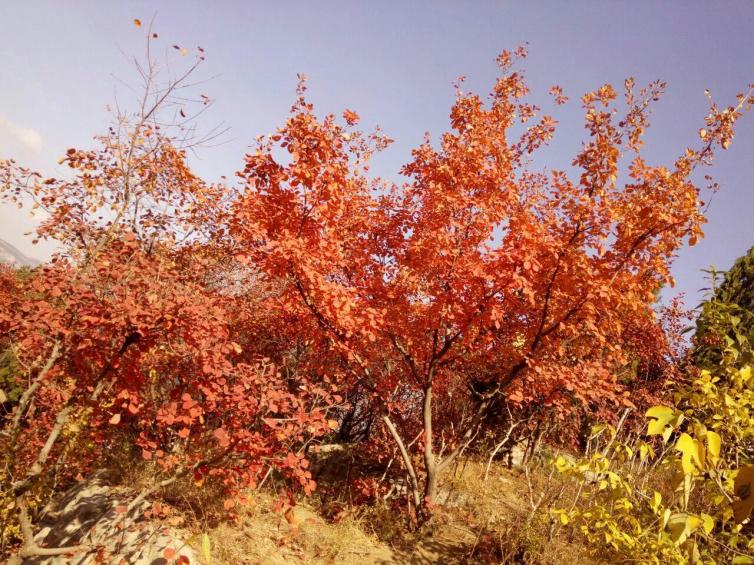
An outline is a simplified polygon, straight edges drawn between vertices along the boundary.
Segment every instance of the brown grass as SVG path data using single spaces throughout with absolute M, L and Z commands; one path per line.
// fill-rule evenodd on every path
M 250 498 L 249 504 L 240 509 L 236 522 L 221 522 L 203 530 L 197 521 L 191 543 L 199 549 L 202 534 L 206 532 L 211 540 L 212 563 L 276 565 L 300 563 L 349 565 L 353 564 L 514 563 L 581 565 L 592 563 L 584 547 L 559 537 L 550 539 L 551 521 L 541 513 L 529 520 L 527 483 L 522 474 L 499 467 L 494 469 L 487 481 L 483 481 L 484 463 L 469 461 L 448 477 L 442 489 L 449 503 L 441 506 L 430 524 L 417 532 L 406 532 L 405 517 L 384 503 L 354 508 L 346 508 L 331 522 L 322 517 L 328 501 L 315 498 L 301 501 L 288 513 L 275 511 L 276 494 L 256 491 Z
M 315 564 L 390 563 L 392 557 L 390 549 L 365 532 L 363 525 L 354 517 L 347 517 L 337 523 L 328 523 L 306 504 L 300 504 L 283 514 L 274 511 L 275 498 L 273 494 L 261 492 L 254 495 L 249 504 L 241 509 L 238 520 L 234 523 L 223 523 L 208 532 L 211 542 L 213 563 L 230 564 L 250 563 L 264 565 L 279 565 L 298 562 Z
M 449 471 L 440 489 L 442 502 L 430 524 L 417 532 L 407 532 L 405 513 L 393 504 L 380 501 L 370 505 L 349 506 L 347 499 L 337 500 L 325 490 L 318 496 L 301 500 L 287 513 L 274 510 L 279 497 L 271 490 L 249 493 L 249 504 L 235 508 L 238 517 L 231 521 L 222 505 L 224 498 L 221 486 L 208 483 L 197 485 L 187 478 L 172 485 L 159 495 L 160 500 L 171 505 L 182 519 L 181 526 L 192 532 L 188 542 L 201 554 L 202 538 L 206 533 L 211 543 L 211 563 L 277 565 L 296 563 L 355 565 L 359 564 L 446 563 L 509 563 L 583 565 L 595 562 L 578 539 L 571 539 L 562 531 L 553 536 L 554 528 L 546 511 L 531 515 L 528 486 L 530 481 L 535 490 L 559 488 L 546 482 L 547 474 L 543 468 L 534 469 L 528 482 L 522 470 L 509 470 L 501 465 L 493 465 L 488 478 L 484 480 L 485 462 L 470 459 Z M 139 463 L 123 469 L 118 482 L 139 489 L 153 484 L 155 479 L 151 465 Z

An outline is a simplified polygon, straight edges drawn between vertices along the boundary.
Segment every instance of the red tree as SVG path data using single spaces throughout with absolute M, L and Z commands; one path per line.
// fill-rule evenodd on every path
M 116 458 L 130 457 L 127 449 L 138 448 L 138 457 L 156 464 L 155 486 L 132 502 L 127 515 L 150 493 L 186 475 L 215 478 L 226 486 L 229 497 L 255 482 L 270 468 L 278 468 L 310 492 L 314 487 L 303 453 L 307 442 L 333 429 L 326 410 L 332 402 L 330 385 L 288 380 L 247 339 L 255 330 L 258 286 L 237 284 L 238 266 L 223 244 L 224 203 L 229 199 L 226 186 L 206 184 L 188 169 L 182 126 L 160 121 L 183 99 L 176 96 L 195 65 L 183 76 L 162 86 L 155 82 L 157 67 L 151 59 L 143 70 L 145 94 L 135 117 L 120 116 L 93 151 L 70 149 L 62 160 L 71 168 L 71 179 L 44 178 L 7 160 L 0 161 L 0 195 L 23 204 L 29 197 L 46 212 L 38 236 L 56 239 L 62 248 L 49 263 L 22 278 L 3 270 L 0 285 L 0 334 L 18 367 L 12 379 L 23 393 L 3 418 L 0 439 L 4 546 L 12 524 L 20 523 L 24 539 L 23 556 L 69 553 L 77 548 L 40 548 L 34 544 L 30 501 L 36 495 L 45 500 L 56 482 L 109 465 Z
M 234 205 L 232 231 L 242 258 L 257 265 L 271 278 L 281 282 L 279 307 L 298 322 L 314 356 L 339 368 L 340 378 L 370 391 L 401 454 L 417 507 L 435 498 L 438 477 L 471 441 L 493 406 L 502 399 L 515 402 L 538 398 L 552 406 L 571 406 L 573 402 L 627 402 L 613 370 L 626 362 L 626 344 L 634 337 L 625 329 L 651 323 L 656 289 L 670 281 L 669 264 L 680 246 L 701 236 L 702 214 L 699 190 L 689 178 L 696 164 L 708 162 L 714 145 L 728 146 L 739 110 L 712 107 L 700 150 L 687 149 L 671 166 L 651 166 L 639 155 L 649 107 L 665 86 L 657 82 L 635 94 L 632 80 L 625 81 L 625 117 L 616 120 L 614 89 L 608 84 L 582 98 L 589 138 L 574 160 L 575 180 L 565 171 L 531 171 L 531 155 L 554 136 L 555 120 L 525 101 L 527 86 L 512 64 L 526 53 L 521 49 L 497 58 L 502 72 L 486 105 L 479 96 L 459 91 L 450 113 L 451 129 L 435 145 L 427 138 L 401 172 L 408 180 L 400 186 L 367 177 L 369 156 L 390 142 L 378 132 L 370 136 L 353 129 L 359 117 L 352 111 L 343 112 L 344 125 L 331 115 L 319 121 L 304 96 L 303 82 L 289 120 L 273 136 L 262 138 L 240 175 L 246 186 Z M 434 408 L 437 396 L 443 406 L 468 406 L 448 419 Z M 418 429 L 422 435 L 412 455 L 404 438 Z M 558 103 L 566 102 L 559 88 L 552 89 Z M 415 468 L 420 455 L 423 474 Z

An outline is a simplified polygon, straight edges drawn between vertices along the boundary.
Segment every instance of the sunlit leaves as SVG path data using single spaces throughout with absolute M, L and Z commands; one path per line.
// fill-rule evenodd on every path
M 705 450 L 703 444 L 686 433 L 682 433 L 675 444 L 675 449 L 681 453 L 681 463 L 684 474 L 690 474 L 698 471 L 704 469 L 705 463 Z
M 683 414 L 679 411 L 670 407 L 664 406 L 656 406 L 651 408 L 646 412 L 646 416 L 652 419 L 648 422 L 647 435 L 662 435 L 666 442 L 673 431 L 683 420 Z
M 721 438 L 718 433 L 711 431 L 706 431 L 707 451 L 707 456 L 709 461 L 712 466 L 716 466 L 720 459 L 721 445 Z
M 739 468 L 735 476 L 734 487 L 734 492 L 738 499 L 733 502 L 734 515 L 737 522 L 741 522 L 748 518 L 754 508 L 754 465 L 750 465 Z

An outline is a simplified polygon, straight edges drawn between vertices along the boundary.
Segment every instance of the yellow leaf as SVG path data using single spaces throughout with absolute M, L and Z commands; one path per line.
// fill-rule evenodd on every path
M 682 455 L 681 463 L 684 474 L 690 474 L 697 470 L 703 468 L 705 455 L 703 445 L 698 441 L 694 439 L 687 433 L 683 433 L 676 442 L 675 447 Z
M 667 437 L 672 433 L 672 428 L 678 425 L 682 419 L 681 413 L 667 406 L 654 406 L 649 409 L 645 415 L 653 420 L 649 421 L 647 435 L 663 435 L 664 440 L 667 441 Z
M 754 480 L 754 465 L 749 465 L 739 469 L 734 480 L 734 492 L 739 499 L 732 503 L 735 521 L 739 524 L 749 517 L 754 506 L 754 494 L 753 490 Z
M 674 542 L 678 545 L 682 544 L 688 537 L 687 522 L 688 515 L 681 513 L 677 513 L 670 516 L 667 525 L 670 532 L 670 536 L 673 542 Z
M 657 435 L 662 434 L 665 429 L 666 425 L 664 421 L 658 419 L 654 419 L 649 422 L 648 426 L 647 435 Z
M 650 503 L 650 507 L 652 508 L 653 512 L 657 513 L 659 509 L 662 502 L 662 494 L 656 491 L 655 490 L 652 501 Z
M 739 373 L 743 381 L 746 382 L 751 378 L 752 374 L 752 370 L 751 366 L 748 365 L 740 369 Z
M 683 496 L 682 502 L 684 511 L 688 506 L 690 497 L 692 482 L 692 474 L 683 474 L 682 482 Z
M 697 516 L 684 513 L 677 513 L 672 515 L 668 521 L 668 528 L 670 532 L 670 537 L 677 545 L 681 545 L 688 537 L 692 533 L 704 524 L 703 520 Z
M 671 512 L 669 508 L 664 511 L 662 518 L 661 529 L 662 530 L 664 530 L 668 523 L 671 515 Z
M 653 418 L 662 419 L 669 421 L 673 416 L 674 412 L 672 408 L 665 406 L 655 406 L 650 408 L 649 408 L 645 414 L 645 416 Z
M 689 533 L 692 533 L 704 525 L 704 520 L 697 516 L 693 515 L 689 515 L 687 519 L 687 526 Z
M 560 456 L 555 460 L 555 465 L 556 469 L 560 472 L 562 472 L 568 468 L 568 463 L 564 457 Z
M 720 435 L 715 432 L 708 431 L 706 435 L 707 443 L 707 447 L 708 457 L 709 461 L 712 466 L 716 466 L 720 459 L 721 443 L 721 439 Z
M 207 533 L 203 533 L 202 538 L 201 550 L 202 556 L 206 564 L 209 565 L 211 562 L 211 542 L 209 537 Z
M 715 524 L 714 518 L 707 514 L 702 513 L 701 518 L 703 521 L 703 528 L 706 534 L 710 534 L 714 528 Z
M 647 456 L 649 452 L 649 448 L 646 444 L 643 444 L 639 447 L 640 459 L 642 462 Z
M 695 565 L 700 562 L 701 556 L 697 543 L 693 539 L 689 539 L 685 544 L 688 550 L 688 561 L 691 565 Z

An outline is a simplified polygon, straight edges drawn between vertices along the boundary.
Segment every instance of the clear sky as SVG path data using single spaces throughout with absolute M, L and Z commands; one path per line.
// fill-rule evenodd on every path
M 696 136 L 706 110 L 705 87 L 721 102 L 729 101 L 754 79 L 754 3 L 750 1 L 513 1 L 503 0 L 261 1 L 105 2 L 101 1 L 7 0 L 0 3 L 0 158 L 12 157 L 49 175 L 60 174 L 55 163 L 68 146 L 87 147 L 109 120 L 104 106 L 117 95 L 123 104 L 130 94 L 116 79 L 135 80 L 129 56 L 142 52 L 143 36 L 132 23 L 134 17 L 146 22 L 157 14 L 155 28 L 166 45 L 203 46 L 208 54 L 203 76 L 215 76 L 204 89 L 218 101 L 202 121 L 208 127 L 223 122 L 231 128 L 224 144 L 203 150 L 193 161 L 194 169 L 210 181 L 238 170 L 247 147 L 257 134 L 270 132 L 283 123 L 293 98 L 297 72 L 309 76 L 309 93 L 319 112 L 339 112 L 347 106 L 361 114 L 364 128 L 379 124 L 396 142 L 375 162 L 374 172 L 392 179 L 427 130 L 434 136 L 447 129 L 449 107 L 453 99 L 452 81 L 460 75 L 468 75 L 467 88 L 487 93 L 496 74 L 495 57 L 500 50 L 528 42 L 530 55 L 524 69 L 538 99 L 544 102 L 549 85 L 560 84 L 572 102 L 554 111 L 561 124 L 553 146 L 543 156 L 550 167 L 566 167 L 583 139 L 582 116 L 577 97 L 607 81 L 619 87 L 627 76 L 635 76 L 640 85 L 659 78 L 668 81 L 668 92 L 656 107 L 645 154 L 650 164 L 670 163 Z M 684 249 L 675 263 L 676 291 L 686 291 L 693 306 L 704 281 L 700 270 L 712 264 L 725 269 L 754 243 L 754 114 L 742 119 L 732 148 L 718 156 L 713 173 L 723 188 L 713 199 L 705 239 L 694 248 Z M 33 224 L 20 211 L 0 207 L 0 236 L 33 257 L 45 258 L 48 248 L 32 246 L 23 233 Z

